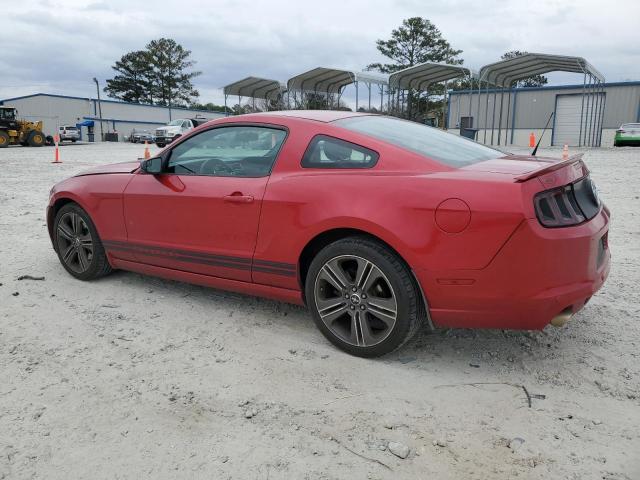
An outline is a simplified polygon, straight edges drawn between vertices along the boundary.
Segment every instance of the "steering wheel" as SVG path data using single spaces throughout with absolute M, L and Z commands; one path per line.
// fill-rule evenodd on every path
M 232 175 L 235 173 L 233 169 L 225 163 L 225 162 L 215 158 L 211 158 L 203 161 L 198 172 L 202 175 L 215 175 L 225 173 L 223 174 Z

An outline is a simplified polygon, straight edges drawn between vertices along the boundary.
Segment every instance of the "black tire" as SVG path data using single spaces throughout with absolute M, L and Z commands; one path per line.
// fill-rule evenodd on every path
M 163 148 L 167 145 L 164 143 L 156 143 L 156 144 L 159 148 Z
M 41 147 L 45 145 L 46 140 L 45 136 L 42 132 L 35 130 L 34 130 L 29 133 L 27 140 L 29 146 L 34 147 Z
M 76 203 L 68 203 L 57 212 L 54 222 L 54 247 L 63 266 L 72 276 L 81 280 L 93 280 L 109 274 L 112 270 L 107 258 L 103 245 L 93 222 L 88 214 Z M 87 237 L 91 243 L 89 248 L 87 243 Z M 80 259 L 83 252 L 84 262 Z M 71 219 L 76 218 L 76 223 Z
M 0 130 L 0 148 L 6 148 L 9 146 L 10 142 L 10 137 L 6 131 L 2 130 Z
M 366 237 L 349 237 L 330 244 L 321 250 L 312 261 L 305 282 L 305 292 L 307 304 L 318 327 L 328 340 L 341 349 L 353 355 L 364 357 L 377 357 L 398 349 L 411 339 L 420 328 L 423 320 L 422 300 L 411 272 L 405 263 L 393 252 L 381 243 Z M 395 317 L 391 326 L 380 320 L 379 312 L 373 310 L 379 300 L 392 300 L 395 308 Z M 343 269 L 341 278 L 349 283 L 340 291 L 335 286 L 339 284 L 325 279 L 332 276 L 325 267 L 328 263 L 331 268 L 338 266 Z M 371 274 L 364 273 L 359 277 L 365 280 L 358 282 L 360 267 L 365 273 L 368 264 L 376 267 L 381 284 L 374 283 L 367 287 Z M 337 309 L 333 307 L 324 308 L 325 318 L 332 317 L 344 309 L 343 314 L 324 323 L 318 303 L 326 305 L 332 302 L 342 302 L 344 306 Z M 387 290 L 387 294 L 377 297 L 374 289 L 382 290 Z M 384 312 L 393 312 L 393 308 Z M 359 296 L 363 299 L 353 299 Z
M 72 139 L 72 141 L 71 139 L 72 143 L 76 143 L 77 139 Z

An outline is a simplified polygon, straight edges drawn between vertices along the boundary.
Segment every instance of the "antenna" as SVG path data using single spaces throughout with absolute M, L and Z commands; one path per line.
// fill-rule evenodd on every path
M 546 130 L 547 130 L 550 121 L 554 114 L 552 110 L 551 114 L 548 119 L 541 135 L 534 149 L 531 154 L 531 156 L 535 156 L 537 152 L 539 146 Z

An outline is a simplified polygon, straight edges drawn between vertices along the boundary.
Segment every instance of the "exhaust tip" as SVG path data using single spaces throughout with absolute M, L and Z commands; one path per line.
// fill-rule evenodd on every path
M 550 323 L 552 325 L 555 327 L 561 327 L 565 325 L 569 321 L 573 315 L 572 309 L 569 307 L 564 310 L 553 318 Z

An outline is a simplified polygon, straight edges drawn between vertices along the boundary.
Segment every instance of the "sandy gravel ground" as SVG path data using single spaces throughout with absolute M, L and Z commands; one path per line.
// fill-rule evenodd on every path
M 628 480 L 640 478 L 640 190 L 640 149 L 604 149 L 588 152 L 585 158 L 614 217 L 609 241 L 615 259 L 607 285 L 567 327 L 536 332 L 449 330 L 421 334 L 400 352 L 378 360 L 357 359 L 337 351 L 319 334 L 304 308 L 122 272 L 92 283 L 77 282 L 63 270 L 50 246 L 43 213 L 52 183 L 92 165 L 141 157 L 142 147 L 122 144 L 65 146 L 61 149 L 63 165 L 50 165 L 53 149 L 8 148 L 0 154 L 0 479 L 127 479 L 131 478 L 286 479 L 587 479 Z M 45 276 L 43 281 L 17 280 L 22 275 Z M 560 157 L 559 149 L 544 152 Z M 531 408 L 523 388 L 531 395 Z

